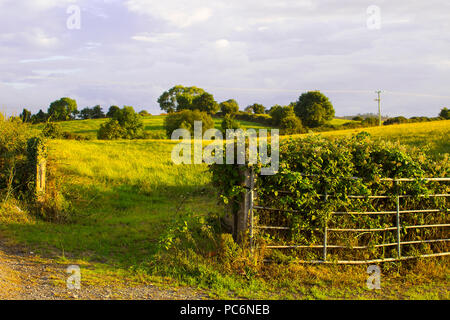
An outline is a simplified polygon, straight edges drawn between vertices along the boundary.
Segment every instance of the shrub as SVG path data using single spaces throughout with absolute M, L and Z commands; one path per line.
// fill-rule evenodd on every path
M 140 115 L 135 112 L 133 107 L 129 106 L 124 106 L 123 108 L 115 112 L 112 119 L 105 123 L 101 125 L 97 135 L 99 139 L 105 140 L 118 139 L 122 138 L 125 139 L 140 139 L 145 138 L 144 126 Z
M 364 119 L 364 118 L 360 116 L 356 116 L 351 119 L 354 121 L 363 121 Z
M 281 122 L 284 118 L 295 116 L 294 110 L 293 106 L 281 106 L 277 105 L 275 106 L 274 106 L 270 109 L 269 114 L 272 118 L 272 125 L 280 128 Z
M 33 133 L 28 125 L 24 123 L 14 123 L 8 120 L 0 120 L 0 192 L 7 192 L 7 194 L 12 195 L 14 190 L 16 192 L 27 191 L 29 181 L 31 176 L 31 172 L 28 165 L 27 153 L 27 142 L 33 135 Z
M 294 115 L 290 116 L 289 116 L 282 119 L 280 125 L 281 133 L 286 135 L 303 133 L 306 132 L 304 128 L 303 127 L 301 120 Z
M 125 134 L 125 130 L 124 129 L 119 123 L 117 120 L 112 119 L 107 122 L 101 125 L 97 135 L 98 139 L 103 140 L 112 140 L 119 139 L 123 138 Z
M 62 137 L 62 133 L 60 125 L 56 123 L 52 122 L 47 122 L 42 131 L 43 136 L 52 139 L 58 139 Z
M 379 125 L 379 119 L 375 117 L 369 117 L 365 119 L 361 122 L 361 124 L 362 126 L 367 127 L 375 126 Z
M 239 106 L 237 102 L 233 99 L 231 99 L 220 103 L 219 106 L 220 110 L 223 115 L 232 114 L 234 114 L 238 112 L 239 110 Z
M 388 125 L 397 124 L 408 123 L 408 119 L 402 116 L 397 116 L 399 117 L 390 118 L 384 121 L 383 125 Z
M 169 114 L 165 119 L 164 123 L 166 131 L 167 136 L 170 138 L 173 132 L 177 129 L 185 129 L 189 130 L 193 134 L 194 132 L 194 121 L 202 121 L 202 133 L 206 132 L 205 131 L 214 127 L 214 122 L 212 118 L 206 112 L 202 112 L 197 110 L 182 110 L 184 111 Z
M 225 116 L 221 124 L 222 131 L 225 132 L 226 132 L 227 129 L 239 129 L 241 128 L 239 122 L 234 119 L 231 115 L 225 115 Z

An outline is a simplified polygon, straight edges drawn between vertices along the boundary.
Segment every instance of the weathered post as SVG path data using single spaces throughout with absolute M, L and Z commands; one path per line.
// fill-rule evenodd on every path
M 238 243 L 244 243 L 246 234 L 249 229 L 249 216 L 252 206 L 253 199 L 252 195 L 253 179 L 253 174 L 251 169 L 246 168 L 246 169 L 242 171 L 243 177 L 243 186 L 245 190 L 240 199 L 239 207 L 234 217 L 234 230 L 233 235 L 235 239 Z
M 47 152 L 47 148 L 43 140 L 35 137 L 28 140 L 27 151 L 28 155 L 28 159 L 30 170 L 32 177 L 32 191 L 35 196 L 37 201 L 41 201 L 45 195 L 46 179 Z

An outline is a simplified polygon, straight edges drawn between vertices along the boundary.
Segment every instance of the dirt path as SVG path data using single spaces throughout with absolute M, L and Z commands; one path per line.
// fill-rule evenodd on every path
M 94 286 L 84 285 L 81 278 L 81 288 L 78 290 L 69 290 L 65 284 L 66 280 L 70 275 L 65 272 L 68 265 L 58 264 L 51 260 L 38 258 L 31 252 L 27 252 L 22 248 L 6 244 L 5 241 L 0 239 L 0 300 L 64 300 L 68 299 L 99 300 L 119 299 L 154 300 L 167 300 L 204 299 L 208 297 L 205 294 L 189 288 L 166 289 L 153 285 L 130 286 L 124 285 L 108 285 Z

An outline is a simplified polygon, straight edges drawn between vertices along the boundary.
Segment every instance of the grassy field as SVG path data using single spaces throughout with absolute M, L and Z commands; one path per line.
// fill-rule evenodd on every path
M 109 119 L 93 119 L 91 120 L 80 120 L 59 122 L 62 131 L 69 132 L 96 139 L 97 137 L 97 132 L 101 124 L 107 121 Z M 164 127 L 164 120 L 166 116 L 145 116 L 143 120 L 145 131 L 149 134 L 151 139 L 162 139 L 166 138 L 166 133 Z M 265 126 L 257 123 L 239 120 L 238 121 L 243 129 L 253 128 L 260 129 L 270 128 L 269 126 Z M 221 129 L 222 118 L 213 118 L 216 129 Z M 33 127 L 38 130 L 42 130 L 45 124 L 38 124 Z
M 170 156 L 174 143 L 168 140 L 108 141 L 87 141 L 53 140 L 50 145 L 51 160 L 56 166 L 63 194 L 71 204 L 69 223 L 52 223 L 29 217 L 25 211 L 17 214 L 25 216 L 12 219 L 5 210 L 0 210 L 0 231 L 40 255 L 59 259 L 63 263 L 77 263 L 83 266 L 83 280 L 93 285 L 107 281 L 134 281 L 142 283 L 157 282 L 165 286 L 187 285 L 204 288 L 215 298 L 247 298 L 318 299 L 336 298 L 393 299 L 399 298 L 420 299 L 449 299 L 449 283 L 448 260 L 444 259 L 421 261 L 407 267 L 395 263 L 385 268 L 381 291 L 369 291 L 365 285 L 367 277 L 364 267 L 319 267 L 292 265 L 251 266 L 253 261 L 242 251 L 243 266 L 240 272 L 227 272 L 225 266 L 216 257 L 220 239 L 212 235 L 206 225 L 216 225 L 223 208 L 218 205 L 207 167 L 203 165 L 173 165 Z M 424 148 L 428 145 L 429 151 L 438 154 L 449 151 L 450 121 L 434 122 L 321 133 L 330 138 L 367 131 L 377 138 L 395 140 L 411 146 Z M 62 123 L 64 130 L 93 136 L 103 119 Z M 146 130 L 161 131 L 163 117 L 156 116 L 145 120 Z

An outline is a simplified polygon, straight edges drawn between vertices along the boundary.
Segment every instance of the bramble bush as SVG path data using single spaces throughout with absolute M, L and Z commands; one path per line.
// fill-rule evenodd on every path
M 380 211 L 395 211 L 395 195 L 412 195 L 402 200 L 402 209 L 420 209 L 424 208 L 441 209 L 439 213 L 425 214 L 421 213 L 402 215 L 402 226 L 438 223 L 448 223 L 445 199 L 421 197 L 420 194 L 449 193 L 449 183 L 426 182 L 421 179 L 427 177 L 448 177 L 449 173 L 448 156 L 441 160 L 433 160 L 421 152 L 407 150 L 400 145 L 371 139 L 368 133 L 364 132 L 352 137 L 330 140 L 315 136 L 302 139 L 284 141 L 280 147 L 280 169 L 277 174 L 270 176 L 259 176 L 256 181 L 256 205 L 287 210 L 291 212 L 257 210 L 257 223 L 264 225 L 290 227 L 291 231 L 275 230 L 259 235 L 266 243 L 292 245 L 321 245 L 323 241 L 323 229 L 326 223 L 329 228 L 380 228 L 395 226 L 395 215 L 332 215 L 331 212 Z M 330 253 L 331 258 L 338 253 L 345 258 L 356 258 L 352 254 L 364 259 L 396 256 L 396 247 L 376 248 L 371 245 L 396 241 L 394 231 L 368 233 L 330 233 L 329 243 L 344 246 L 369 244 L 370 250 L 357 252 L 344 249 Z M 232 211 L 237 210 L 242 192 L 247 191 L 242 186 L 242 171 L 247 168 L 243 166 L 212 164 L 210 168 L 213 176 L 213 183 L 218 189 L 220 197 L 228 204 Z M 402 228 L 402 241 L 422 239 L 446 238 L 445 229 L 441 228 L 415 230 Z M 423 252 L 429 252 L 432 248 L 438 251 L 444 249 L 446 243 L 412 245 L 404 248 L 405 255 L 416 255 L 419 249 Z M 303 259 L 316 259 L 322 255 L 320 249 L 297 249 L 289 252 Z M 400 182 L 396 184 L 391 181 L 383 181 L 382 178 L 417 178 L 412 182 Z M 390 199 L 367 199 L 372 195 L 387 195 Z M 261 164 L 251 166 L 257 175 L 260 171 Z M 360 199 L 350 199 L 348 195 L 364 196 Z M 324 194 L 330 195 L 325 202 Z

